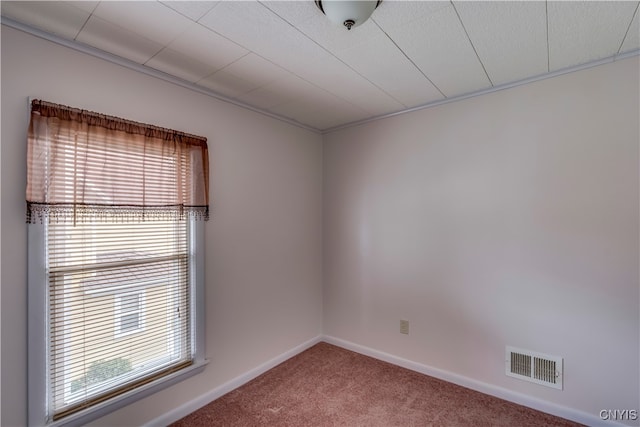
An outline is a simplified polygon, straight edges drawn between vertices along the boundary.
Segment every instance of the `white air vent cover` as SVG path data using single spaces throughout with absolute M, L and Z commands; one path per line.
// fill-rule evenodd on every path
M 506 367 L 506 375 L 539 384 L 558 389 L 563 389 L 563 359 L 557 356 L 553 356 L 507 346 L 505 363 Z

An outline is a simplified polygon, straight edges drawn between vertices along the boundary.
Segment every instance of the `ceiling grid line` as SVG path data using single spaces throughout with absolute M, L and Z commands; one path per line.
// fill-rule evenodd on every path
M 250 55 L 254 55 L 270 63 L 274 66 L 285 71 L 287 71 L 294 75 L 295 74 L 283 68 L 269 59 L 261 55 L 248 47 L 233 40 L 201 23 L 200 20 L 214 9 L 220 3 L 218 3 L 213 7 L 204 15 L 194 22 L 205 30 L 217 35 L 247 51 L 245 54 L 220 68 L 205 76 L 196 82 L 196 84 L 212 77 L 217 73 L 225 70 Z M 242 94 L 242 95 L 246 95 L 262 88 L 258 86 Z M 297 76 L 295 77 L 302 78 Z
M 222 67 L 203 77 L 199 80 L 196 83 L 196 84 L 211 77 L 215 74 L 228 68 L 237 62 L 241 60 L 251 54 L 255 54 L 255 53 L 241 45 L 237 45 L 246 50 L 247 50 L 247 53 L 229 63 Z M 202 26 L 206 29 L 207 27 Z
M 546 43 L 547 65 L 547 72 L 550 72 L 550 56 L 549 35 L 549 25 L 548 4 L 548 0 L 545 0 L 545 13 L 546 35 Z
M 218 4 L 210 9 L 207 13 L 199 18 L 195 23 L 205 29 L 233 43 L 247 51 L 246 54 L 221 68 L 202 78 L 196 82 L 196 84 L 212 77 L 217 73 L 230 67 L 249 55 L 253 55 L 271 64 L 275 67 L 282 70 L 303 81 L 316 89 L 336 98 L 352 106 L 353 108 L 360 109 L 360 107 L 341 97 L 336 94 L 331 92 L 315 83 L 301 76 L 297 73 L 291 70 L 284 68 L 279 64 L 259 53 L 252 48 L 236 41 L 200 22 L 203 18 L 213 11 Z M 267 7 L 260 1 L 255 1 L 260 5 L 302 34 L 296 27 L 274 11 Z M 292 100 L 277 103 L 267 108 L 261 107 L 256 108 L 264 109 L 271 114 L 280 115 L 269 111 L 269 108 L 273 109 L 286 104 Z M 240 97 L 256 92 L 264 88 L 264 86 L 258 86 L 240 94 Z M 294 118 L 283 116 L 289 119 L 298 122 L 313 129 L 318 130 L 316 126 L 305 124 L 300 122 Z M 238 99 L 239 102 L 244 103 L 239 97 L 236 96 L 231 99 Z M 311 39 L 314 43 L 316 41 Z
M 183 35 L 189 31 L 189 28 L 185 28 L 181 33 L 176 34 L 174 38 L 172 39 L 142 65 L 146 65 L 150 61 L 157 57 L 159 54 L 167 49 L 170 49 L 169 46 Z M 174 13 L 176 13 L 187 19 L 197 25 L 199 24 L 198 20 L 195 20 L 181 12 L 168 6 L 165 2 L 158 0 L 158 3 Z M 219 70 L 217 70 L 204 77 L 209 77 Z M 216 4 L 209 10 L 213 10 L 217 6 L 217 2 Z M 210 31 L 212 30 L 206 28 Z M 197 81 L 204 80 L 201 79 Z
M 448 98 L 442 91 L 423 71 L 409 56 L 383 28 L 373 19 L 372 20 L 385 35 L 396 47 L 405 57 L 406 59 L 410 61 L 413 66 L 423 75 L 443 97 L 444 98 Z
M 634 20 L 638 12 L 640 5 L 640 1 L 638 1 L 636 7 L 627 27 L 625 34 L 623 37 L 617 52 L 619 54 L 626 39 L 630 30 Z
M 78 30 L 73 38 L 74 42 L 83 30 L 88 22 L 92 15 L 92 12 L 85 20 L 81 27 Z
M 260 4 L 287 24 L 291 26 L 292 28 L 329 54 L 346 66 L 361 77 L 366 80 L 370 83 L 375 86 L 380 90 L 384 92 L 383 88 L 379 88 L 376 84 L 372 82 L 367 78 L 359 73 L 348 64 L 341 59 L 334 55 L 334 54 L 319 43 L 290 22 L 275 11 L 265 5 L 263 1 L 258 1 L 259 5 Z M 358 108 L 358 106 L 343 98 L 338 95 L 332 93 L 323 88 L 319 87 L 321 89 Z M 303 79 L 309 83 L 313 84 L 297 74 L 292 72 L 297 77 Z M 390 94 L 386 94 L 393 98 Z
M 160 4 L 175 12 L 192 21 L 199 24 L 199 20 L 203 17 L 197 18 L 199 19 L 194 19 L 179 10 L 170 7 L 167 3 L 167 1 L 164 1 L 158 0 Z M 216 7 L 219 3 L 220 2 L 216 2 L 207 12 L 208 13 Z
M 158 51 L 154 53 L 151 57 L 144 62 L 143 61 L 142 65 L 146 65 L 147 64 L 155 58 L 162 52 L 167 49 L 167 46 L 162 46 Z
M 322 45 L 302 31 L 297 27 L 290 22 L 275 11 L 265 5 L 263 1 L 258 1 L 261 5 L 277 16 L 301 34 L 333 57 L 375 87 L 393 99 L 400 104 L 406 107 L 404 104 L 368 78 L 356 70 L 347 63 L 338 57 Z M 349 101 L 342 98 L 337 95 L 333 94 L 333 95 L 338 97 L 344 101 L 350 103 Z M 307 80 L 299 76 L 294 73 L 291 73 L 306 81 Z M 319 88 L 325 90 L 327 89 L 321 88 Z M 312 84 L 314 83 L 308 82 Z
M 93 13 L 97 7 L 99 3 L 99 1 L 92 9 L 88 16 L 87 17 L 84 21 L 82 25 L 78 30 L 73 38 L 73 39 L 75 42 L 77 38 L 84 29 L 87 24 L 92 16 L 93 16 Z
M 479 62 L 489 82 L 492 87 L 494 86 L 493 82 L 487 71 L 483 62 L 479 55 L 475 46 L 471 39 L 467 30 L 457 9 L 453 1 L 451 0 L 450 1 L 454 11 L 455 12 L 468 40 Z

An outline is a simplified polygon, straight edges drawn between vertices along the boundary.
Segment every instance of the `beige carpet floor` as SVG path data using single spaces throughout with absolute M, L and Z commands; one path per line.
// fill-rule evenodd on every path
M 176 427 L 201 426 L 347 426 L 351 427 L 430 426 L 495 426 L 516 427 L 539 426 L 577 426 L 578 424 L 393 365 L 325 343 L 319 343 L 173 424 Z

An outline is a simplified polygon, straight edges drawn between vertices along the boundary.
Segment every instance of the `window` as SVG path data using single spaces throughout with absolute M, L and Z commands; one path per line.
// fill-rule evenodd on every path
M 27 192 L 29 235 L 29 424 L 37 425 L 83 424 L 204 369 L 203 299 L 203 270 L 202 219 L 207 215 L 206 195 L 194 200 L 192 196 L 207 184 L 194 182 L 207 176 L 205 150 L 195 150 L 187 143 L 187 149 L 166 138 L 134 137 L 136 128 L 105 130 L 103 120 L 94 133 L 92 118 L 121 120 L 34 100 L 29 134 L 29 171 Z M 78 127 L 64 122 L 71 113 L 88 115 Z
M 135 293 L 120 294 L 115 296 L 115 327 L 114 338 L 121 338 L 136 333 L 144 331 L 145 308 L 144 305 L 144 292 L 137 292 Z
M 191 319 L 181 314 L 189 312 L 189 240 L 187 220 L 169 221 L 152 219 L 141 222 L 104 223 L 94 221 L 80 224 L 50 222 L 44 225 L 47 244 L 49 325 L 49 388 L 55 421 L 91 402 L 100 403 L 106 393 L 121 387 L 127 388 L 163 374 L 164 370 L 192 364 Z

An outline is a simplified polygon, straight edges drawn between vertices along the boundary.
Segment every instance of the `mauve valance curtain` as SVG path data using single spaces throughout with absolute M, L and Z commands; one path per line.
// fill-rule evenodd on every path
M 109 220 L 143 220 L 147 218 L 183 218 L 186 214 L 207 221 L 209 215 L 208 184 L 208 150 L 205 138 L 34 99 L 31 106 L 31 118 L 28 134 L 27 223 L 45 219 L 58 221 Z

